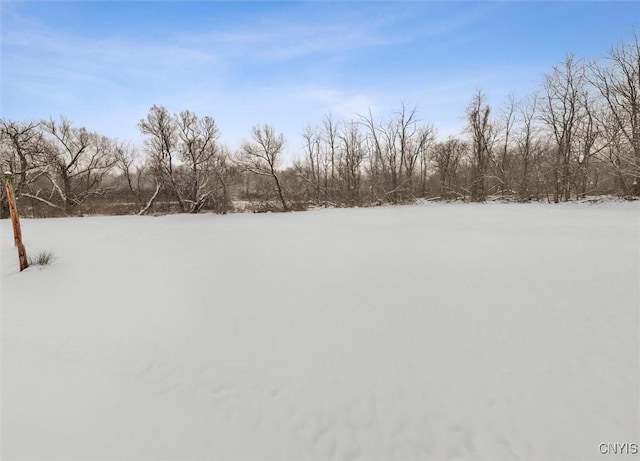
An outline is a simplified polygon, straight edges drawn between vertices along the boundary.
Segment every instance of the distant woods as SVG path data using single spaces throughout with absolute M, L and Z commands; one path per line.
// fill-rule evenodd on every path
M 270 124 L 254 125 L 235 153 L 219 142 L 220 132 L 213 118 L 186 111 L 175 114 L 155 104 L 137 125 L 145 140 L 143 146 L 134 146 L 76 126 L 64 117 L 41 121 L 0 120 L 0 160 L 4 171 L 12 171 L 21 214 L 34 217 L 92 214 L 196 213 L 206 209 L 220 213 L 235 211 L 289 211 L 315 206 L 368 206 L 386 203 L 407 203 L 419 199 L 483 201 L 497 197 L 510 200 L 563 202 L 591 195 L 609 194 L 627 197 L 640 196 L 640 46 L 637 36 L 611 48 L 607 56 L 591 63 L 570 55 L 544 75 L 539 92 L 518 99 L 513 97 L 497 108 L 491 106 L 482 90 L 471 96 L 465 113 L 466 129 L 461 135 L 440 139 L 435 125 L 420 118 L 416 108 L 403 103 L 394 114 L 382 120 L 370 112 L 343 121 L 328 115 L 314 125 L 309 124 L 300 131 L 304 146 L 289 165 L 282 162 L 287 139 Z M 0 198 L 2 218 L 9 215 L 4 194 Z

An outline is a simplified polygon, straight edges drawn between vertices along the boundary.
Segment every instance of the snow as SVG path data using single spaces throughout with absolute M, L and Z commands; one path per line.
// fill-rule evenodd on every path
M 278 214 L 188 215 L 157 217 L 104 217 L 21 220 L 27 253 L 51 250 L 57 259 L 51 266 L 30 268 L 20 274 L 9 221 L 1 221 L 2 459 L 484 459 L 600 459 L 599 443 L 638 443 L 640 431 L 639 286 L 640 207 L 638 203 L 565 204 L 428 204 L 423 205 Z

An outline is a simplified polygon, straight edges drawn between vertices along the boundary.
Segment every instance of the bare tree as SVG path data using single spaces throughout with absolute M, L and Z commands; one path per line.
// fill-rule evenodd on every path
M 609 157 L 617 173 L 621 187 L 625 192 L 628 188 L 624 178 L 640 179 L 640 43 L 638 37 L 635 33 L 630 43 L 621 43 L 611 48 L 605 62 L 596 62 L 591 65 L 592 74 L 590 80 L 602 97 L 609 113 L 604 117 L 604 126 L 608 132 L 608 136 L 616 150 L 609 150 Z
M 139 153 L 135 146 L 124 143 L 117 143 L 115 147 L 115 167 L 122 175 L 126 183 L 126 187 L 131 195 L 136 201 L 139 210 L 144 206 L 143 196 L 143 179 L 144 175 L 147 170 L 144 164 L 140 163 Z
M 434 140 L 435 128 L 430 124 L 420 124 L 416 115 L 417 107 L 410 110 L 403 104 L 397 120 L 398 148 L 400 155 L 400 177 L 404 176 L 408 182 L 408 189 L 412 194 L 414 191 L 414 182 L 416 166 L 420 158 L 424 158 L 429 148 Z
M 145 119 L 140 120 L 138 125 L 143 135 L 149 136 L 145 141 L 145 150 L 147 154 L 148 166 L 152 173 L 156 184 L 155 192 L 147 204 L 140 212 L 143 213 L 150 209 L 161 190 L 168 188 L 176 199 L 180 210 L 185 212 L 185 204 L 176 180 L 176 163 L 178 140 L 177 129 L 173 118 L 165 107 L 153 105 Z
M 370 184 L 369 189 L 370 193 L 380 203 L 380 194 L 385 198 L 388 194 L 389 173 L 384 160 L 383 134 L 374 120 L 372 111 L 369 108 L 368 116 L 360 115 L 361 123 L 367 130 L 367 136 L 365 140 L 367 147 L 369 163 L 368 164 L 367 173 Z
M 114 142 L 108 138 L 98 134 L 87 131 L 84 127 L 78 128 L 72 126 L 70 121 L 63 117 L 59 122 L 53 119 L 40 123 L 44 133 L 44 147 L 45 165 L 43 169 L 52 186 L 46 198 L 39 192 L 28 196 L 55 208 L 62 209 L 68 216 L 77 206 L 81 212 L 83 202 L 89 195 L 102 195 L 105 191 L 99 187 L 106 175 L 116 163 Z M 54 204 L 54 197 L 60 198 L 62 206 Z
M 219 148 L 218 154 L 214 156 L 211 168 L 214 177 L 213 186 L 211 186 L 211 197 L 213 201 L 213 210 L 218 213 L 226 214 L 228 211 L 233 209 L 232 196 L 231 198 L 230 187 L 238 175 L 237 170 L 230 162 L 231 156 L 227 148 L 224 145 Z
M 325 191 L 328 191 L 328 196 L 329 200 L 334 200 L 336 173 L 336 167 L 337 163 L 336 154 L 338 140 L 339 124 L 334 120 L 333 115 L 329 114 L 324 117 L 322 124 L 322 139 L 324 142 L 325 151 L 323 156 L 324 164 Z M 325 201 L 328 199 L 325 196 Z
M 385 200 L 393 202 L 400 202 L 411 196 L 413 189 L 415 168 L 420 158 L 426 155 L 426 151 L 433 139 L 434 129 L 432 125 L 421 125 L 417 117 L 417 108 L 408 108 L 403 102 L 400 109 L 393 118 L 384 123 L 375 123 L 371 110 L 366 118 L 361 116 L 362 122 L 368 131 L 368 141 L 370 152 L 369 173 L 372 184 L 371 190 L 378 202 Z
M 579 120 L 576 132 L 575 142 L 576 146 L 574 155 L 576 170 L 573 176 L 573 181 L 577 198 L 583 198 L 589 191 L 590 181 L 589 179 L 591 159 L 606 148 L 606 137 L 602 136 L 603 127 L 597 114 L 598 110 L 596 101 L 588 91 L 584 90 L 581 95 L 582 115 Z
M 491 110 L 485 101 L 485 95 L 479 90 L 474 96 L 472 102 L 467 108 L 468 131 L 470 132 L 471 136 L 472 174 L 471 181 L 471 199 L 474 201 L 485 201 L 487 197 L 486 184 L 487 168 L 492 155 L 495 130 L 494 126 L 489 117 Z
M 18 201 L 23 193 L 33 194 L 32 184 L 43 174 L 41 168 L 44 160 L 42 134 L 38 122 L 17 122 L 4 119 L 0 119 L 0 160 L 2 171 L 12 171 L 14 175 L 15 194 Z M 0 217 L 8 217 L 8 206 L 5 195 L 5 189 L 3 186 L 0 191 Z
M 515 150 L 520 166 L 518 184 L 518 195 L 521 200 L 528 200 L 532 198 L 531 184 L 532 174 L 536 171 L 539 157 L 542 151 L 538 131 L 535 122 L 537 114 L 538 102 L 537 95 L 534 94 L 518 104 L 516 116 Z
M 621 130 L 618 123 L 613 115 L 608 111 L 601 115 L 602 131 L 603 135 L 606 139 L 606 145 L 599 158 L 612 169 L 612 174 L 618 193 L 624 196 L 631 194 L 635 194 L 640 195 L 640 188 L 633 190 L 633 185 L 638 183 L 633 172 L 633 160 L 629 155 L 629 146 L 627 140 Z
M 545 76 L 543 102 L 541 106 L 541 118 L 551 132 L 555 142 L 556 152 L 554 166 L 554 202 L 569 200 L 571 188 L 571 163 L 575 141 L 580 120 L 584 115 L 584 86 L 586 82 L 584 65 L 582 61 L 576 60 L 572 55 L 568 55 L 561 66 L 554 66 L 552 73 Z
M 185 179 L 180 195 L 184 203 L 189 203 L 189 212 L 196 213 L 201 209 L 212 194 L 214 189 L 216 158 L 221 153 L 217 143 L 220 134 L 214 120 L 210 117 L 204 117 L 200 119 L 194 114 L 188 111 L 183 111 L 177 116 L 178 148 L 182 162 L 186 168 Z
M 282 205 L 283 211 L 288 211 L 289 209 L 286 202 L 282 185 L 278 173 L 277 169 L 286 141 L 283 134 L 276 134 L 274 129 L 271 125 L 265 124 L 261 126 L 257 125 L 252 128 L 250 141 L 244 140 L 238 158 L 238 163 L 246 170 L 256 175 L 268 177 L 272 179 L 275 186 L 275 190 Z
M 338 167 L 338 171 L 343 187 L 343 193 L 347 203 L 354 205 L 360 203 L 361 165 L 366 155 L 366 149 L 364 143 L 364 136 L 360 131 L 358 122 L 353 121 L 348 124 L 344 125 L 341 134 L 339 135 L 340 143 L 340 155 Z
M 494 159 L 497 179 L 499 183 L 500 193 L 503 197 L 508 193 L 512 193 L 511 174 L 512 166 L 510 161 L 511 153 L 513 131 L 516 118 L 516 114 L 517 104 L 514 96 L 510 95 L 506 106 L 500 115 L 499 121 L 497 125 L 497 136 L 499 143 L 498 151 Z
M 436 143 L 431 152 L 431 156 L 439 180 L 440 192 L 440 198 L 447 199 L 460 194 L 457 190 L 457 174 L 460 163 L 467 153 L 468 145 L 457 138 L 453 137 L 449 137 L 446 141 Z
M 306 195 L 308 199 L 312 199 L 317 204 L 322 201 L 326 204 L 328 201 L 328 171 L 326 167 L 327 162 L 322 147 L 322 138 L 318 129 L 314 129 L 308 124 L 304 129 L 302 134 L 304 141 L 304 157 L 303 162 L 294 162 L 294 168 L 298 176 L 303 182 L 308 191 Z

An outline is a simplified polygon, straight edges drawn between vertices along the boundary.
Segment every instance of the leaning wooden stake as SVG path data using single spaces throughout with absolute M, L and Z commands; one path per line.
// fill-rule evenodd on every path
M 13 186 L 13 174 L 10 172 L 4 172 L 5 179 L 5 183 L 11 218 L 13 227 L 14 241 L 17 248 L 19 261 L 20 271 L 22 271 L 28 267 L 28 262 L 25 248 L 22 242 L 22 237 L 21 230 Z

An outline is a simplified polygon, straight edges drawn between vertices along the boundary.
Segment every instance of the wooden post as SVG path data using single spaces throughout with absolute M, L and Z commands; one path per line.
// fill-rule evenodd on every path
M 22 237 L 21 230 L 13 186 L 13 174 L 10 172 L 4 172 L 5 179 L 5 183 L 11 218 L 13 227 L 14 241 L 17 248 L 19 261 L 20 271 L 22 271 L 28 267 L 28 262 L 25 248 L 22 242 Z

